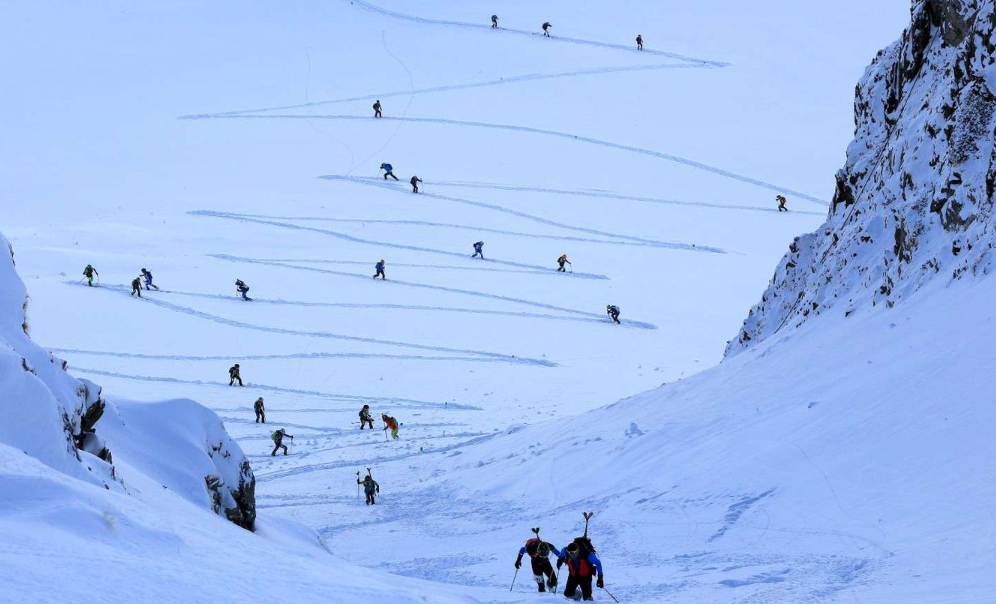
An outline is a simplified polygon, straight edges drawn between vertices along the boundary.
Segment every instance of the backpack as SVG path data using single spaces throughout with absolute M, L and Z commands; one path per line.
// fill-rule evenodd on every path
M 597 553 L 589 538 L 581 536 L 574 539 L 572 543 L 578 546 L 579 553 L 578 558 L 582 560 L 586 560 L 590 554 Z
M 278 434 L 280 430 L 272 432 L 271 435 L 271 440 L 276 443 L 277 442 L 279 438 Z

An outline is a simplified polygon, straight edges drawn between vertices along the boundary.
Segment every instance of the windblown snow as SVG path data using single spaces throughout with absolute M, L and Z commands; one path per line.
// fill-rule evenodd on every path
M 996 334 L 991 273 L 996 13 L 991 0 L 806 3 L 504 2 L 307 1 L 290 4 L 41 2 L 8 7 L 0 24 L 3 80 L 0 163 L 0 485 L 0 602 L 131 601 L 140 593 L 165 602 L 530 602 L 563 596 L 538 593 L 528 563 L 516 574 L 512 563 L 533 526 L 559 548 L 584 531 L 584 510 L 606 575 L 598 602 L 996 602 L 993 411 L 985 381 L 996 369 L 989 350 Z M 382 488 L 375 506 L 366 506 L 356 481 L 369 470 Z M 132 290 L 141 268 L 151 270 L 157 289 Z M 397 441 L 382 429 L 382 412 L 401 422 Z M 276 429 L 286 429 L 288 454 L 272 454 Z M 372 409 L 376 429 L 360 431 L 358 411 Z M 228 369 L 237 362 L 245 385 L 230 385 Z M 252 405 L 263 397 L 267 423 L 257 423 Z M 91 288 L 80 271 L 90 263 L 99 271 Z M 249 284 L 248 302 L 234 291 L 236 278 Z M 618 326 L 605 315 L 609 304 L 622 309 Z M 382 258 L 387 279 L 371 279 Z

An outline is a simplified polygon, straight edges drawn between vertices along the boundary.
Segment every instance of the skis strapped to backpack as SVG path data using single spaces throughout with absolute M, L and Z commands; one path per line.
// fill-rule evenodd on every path
M 585 530 L 583 536 L 575 538 L 572 543 L 576 544 L 579 549 L 579 557 L 582 559 L 587 559 L 588 555 L 596 553 L 596 551 L 588 536 L 589 521 L 594 516 L 593 512 L 582 512 L 585 519 Z

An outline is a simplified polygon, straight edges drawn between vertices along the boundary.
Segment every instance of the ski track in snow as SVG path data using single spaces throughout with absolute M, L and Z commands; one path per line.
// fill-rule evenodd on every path
M 553 130 L 518 125 L 437 118 L 403 117 L 383 117 L 376 121 L 436 124 L 527 133 L 559 138 L 658 158 L 684 165 L 782 194 L 788 195 L 824 206 L 829 206 L 829 202 L 814 196 L 697 161 L 675 155 L 629 145 Z M 272 114 L 268 115 L 207 115 L 185 116 L 178 119 L 257 119 L 367 121 L 374 119 L 367 116 L 347 115 L 319 115 Z
M 567 241 L 614 245 L 620 245 L 618 241 L 570 236 L 530 233 L 525 232 L 457 224 L 415 220 L 355 219 L 343 219 L 327 217 L 301 216 L 277 216 L 239 213 L 238 216 L 242 217 L 266 220 L 279 220 L 303 222 L 329 222 L 346 224 L 415 226 L 445 228 L 497 234 L 541 240 Z M 534 274 L 547 273 L 554 269 L 544 266 L 520 265 L 524 267 L 532 267 L 528 272 Z M 496 262 L 500 264 L 509 265 L 507 261 L 490 259 L 475 262 Z M 450 255 L 465 258 L 469 256 L 451 252 L 444 252 Z M 379 179 L 369 178 L 367 179 L 375 182 Z M 521 266 L 516 263 L 512 263 L 513 266 Z M 639 245 L 648 245 L 643 242 Z M 596 277 L 608 278 L 603 276 Z
M 505 185 L 497 183 L 472 182 L 467 181 L 430 181 L 431 187 L 478 189 L 517 192 L 526 192 L 577 197 L 587 197 L 651 203 L 656 204 L 706 208 L 720 210 L 737 210 L 779 214 L 778 209 L 755 206 L 728 204 L 709 202 L 700 202 L 620 194 L 609 191 L 585 189 L 575 190 L 556 189 L 544 187 L 521 185 Z M 822 212 L 799 210 L 790 210 L 794 214 L 817 216 L 825 216 Z M 372 176 L 365 179 L 376 181 Z M 360 180 L 365 177 L 352 177 Z
M 420 196 L 488 209 L 511 215 L 544 225 L 617 239 L 619 242 L 603 241 L 593 241 L 597 243 L 615 243 L 619 245 L 630 245 L 656 247 L 681 250 L 723 254 L 729 253 L 720 248 L 683 243 L 644 239 L 627 235 L 623 235 L 582 227 L 573 226 L 508 208 L 499 205 L 462 198 L 422 192 Z M 342 181 L 399 192 L 405 191 L 394 184 L 378 178 L 349 176 L 345 175 L 323 175 L 318 178 L 333 181 Z
M 211 314 L 161 300 L 146 295 L 140 300 L 146 303 L 220 324 L 250 330 L 287 335 L 339 340 L 438 352 L 479 357 L 483 359 L 490 359 L 494 362 L 502 362 L 555 368 L 556 364 L 546 360 L 480 351 L 451 348 L 346 335 L 320 331 L 305 331 L 251 324 Z M 130 289 L 125 286 L 102 284 L 96 289 L 109 291 L 130 297 Z M 87 286 L 70 280 L 67 285 L 85 287 Z
M 346 98 L 332 99 L 289 105 L 179 116 L 183 118 L 193 118 L 238 115 L 286 110 L 306 109 L 320 106 L 403 96 L 412 96 L 496 86 L 515 83 L 608 74 L 645 71 L 695 69 L 714 69 L 717 65 L 685 63 L 668 63 L 664 64 L 606 67 L 550 73 L 527 74 L 471 83 L 446 85 L 417 89 L 378 93 Z
M 480 411 L 481 407 L 455 403 L 440 403 L 401 398 L 374 396 L 363 396 L 296 389 L 251 383 L 243 387 L 231 387 L 223 382 L 195 380 L 186 380 L 177 378 L 154 376 L 134 375 L 89 368 L 73 366 L 73 371 L 92 375 L 146 382 L 226 388 L 235 388 L 239 391 L 264 391 L 285 394 L 318 398 L 353 404 L 374 402 L 393 405 L 424 409 L 436 409 L 468 411 Z
M 469 254 L 395 243 L 368 240 L 336 231 L 259 218 L 246 214 L 206 210 L 195 210 L 187 213 L 196 216 L 220 218 L 314 232 L 356 243 L 442 255 L 468 260 L 472 260 Z M 621 240 L 616 244 L 622 244 L 721 253 L 726 253 L 720 249 L 685 244 L 646 239 L 611 233 L 583 227 L 573 227 L 492 204 L 420 192 L 421 197 L 457 202 L 500 211 L 552 226 Z M 344 180 L 401 192 L 403 191 L 390 183 L 378 183 L 376 179 L 355 181 L 350 177 L 336 177 L 322 176 L 326 180 Z M 554 268 L 543 266 L 492 259 L 485 261 L 502 265 L 539 271 L 556 272 Z M 573 273 L 573 277 L 591 279 L 608 279 L 608 276 L 585 273 Z M 504 231 L 507 235 L 529 236 L 523 233 L 510 232 Z M 596 243 L 614 243 L 610 241 L 587 240 Z M 441 223 L 427 223 L 432 226 L 447 226 Z
M 255 355 L 243 355 L 239 354 L 210 356 L 188 355 L 163 355 L 57 348 L 52 348 L 48 351 L 58 354 L 74 354 L 90 356 L 101 356 L 142 360 L 187 361 L 199 362 L 204 361 L 226 361 L 285 360 L 340 359 L 369 359 L 430 361 L 452 362 L 489 363 L 494 361 L 477 357 L 459 356 L 441 356 L 401 355 L 377 353 L 344 353 L 320 352 Z
M 423 268 L 444 270 L 489 272 L 496 273 L 527 274 L 548 274 L 548 270 L 536 271 L 521 269 L 507 269 L 488 266 L 490 262 L 475 262 L 474 265 L 469 266 L 392 262 L 391 267 Z M 301 258 L 260 258 L 259 260 L 274 262 L 339 265 L 346 266 L 360 266 L 370 268 L 370 261 L 359 261 Z
M 532 319 L 592 323 L 604 323 L 605 319 L 599 315 L 588 316 L 551 314 L 454 307 L 381 303 L 350 303 L 293 301 L 255 297 L 251 299 L 254 304 L 303 307 L 351 309 L 375 309 L 474 314 Z M 349 353 L 314 353 L 325 355 L 321 358 L 384 358 L 438 360 L 454 360 L 477 361 L 467 357 L 432 357 L 412 355 L 400 355 Z M 231 295 L 213 294 L 161 289 L 157 293 L 199 298 L 230 301 L 237 298 Z M 624 322 L 623 326 L 645 329 L 655 329 L 655 325 L 637 321 Z M 308 358 L 312 356 L 309 352 L 306 356 L 298 357 L 294 355 L 264 355 L 256 358 Z M 288 260 L 259 259 L 260 262 L 285 263 L 293 262 Z M 167 360 L 180 360 L 175 356 L 147 357 Z M 183 357 L 185 361 L 212 357 Z M 66 352 L 85 352 L 76 350 L 66 350 Z M 55 352 L 61 349 L 50 349 Z M 370 263 L 357 263 L 365 265 Z M 222 259 L 231 260 L 227 257 Z
M 599 323 L 605 323 L 606 319 L 599 314 L 518 298 L 482 292 L 421 283 L 392 280 L 385 280 L 383 284 L 389 284 L 442 291 L 521 304 L 597 319 Z M 364 274 L 351 273 L 298 265 L 247 258 L 223 254 L 212 254 L 211 257 L 232 262 L 267 265 L 297 270 L 357 278 L 371 282 L 371 277 Z M 656 329 L 655 325 L 645 322 L 626 320 L 621 325 L 629 325 L 645 329 Z
M 646 48 L 642 51 L 637 49 L 635 43 L 629 44 L 620 44 L 577 38 L 556 36 L 546 37 L 539 32 L 499 27 L 495 34 L 505 33 L 544 39 L 544 43 L 549 42 L 576 44 L 629 52 L 643 55 L 662 56 L 694 64 L 705 65 L 713 67 L 727 67 L 728 63 L 697 58 L 666 51 Z M 371 12 L 398 19 L 421 24 L 436 25 L 484 30 L 492 30 L 490 23 L 477 23 L 440 19 L 433 19 L 389 10 L 363 0 L 348 0 L 350 5 L 357 6 Z

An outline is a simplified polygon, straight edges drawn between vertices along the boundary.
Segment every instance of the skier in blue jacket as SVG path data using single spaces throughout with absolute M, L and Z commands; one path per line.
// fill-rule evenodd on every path
M 477 241 L 473 245 L 475 252 L 472 257 L 480 256 L 483 261 L 484 258 L 483 253 L 483 249 L 484 241 Z
M 159 290 L 158 286 L 154 285 L 152 281 L 153 277 L 151 272 L 144 268 L 142 268 L 140 273 L 145 282 L 145 289 L 147 290 L 154 289 Z
M 597 584 L 598 588 L 604 588 L 604 579 L 602 565 L 595 553 L 579 546 L 577 540 L 567 546 L 557 561 L 558 570 L 565 562 L 568 566 L 569 576 L 562 595 L 569 599 L 576 599 L 576 590 L 580 587 L 583 599 L 587 601 L 593 600 L 592 593 L 592 577 L 597 573 Z
M 397 181 L 399 180 L 393 173 L 393 166 L 388 163 L 381 163 L 380 169 L 385 171 L 384 177 L 385 181 L 389 176 Z
M 375 279 L 379 276 L 382 280 L 386 280 L 385 270 L 386 264 L 384 259 L 381 259 L 375 266 L 376 274 L 372 277 Z

